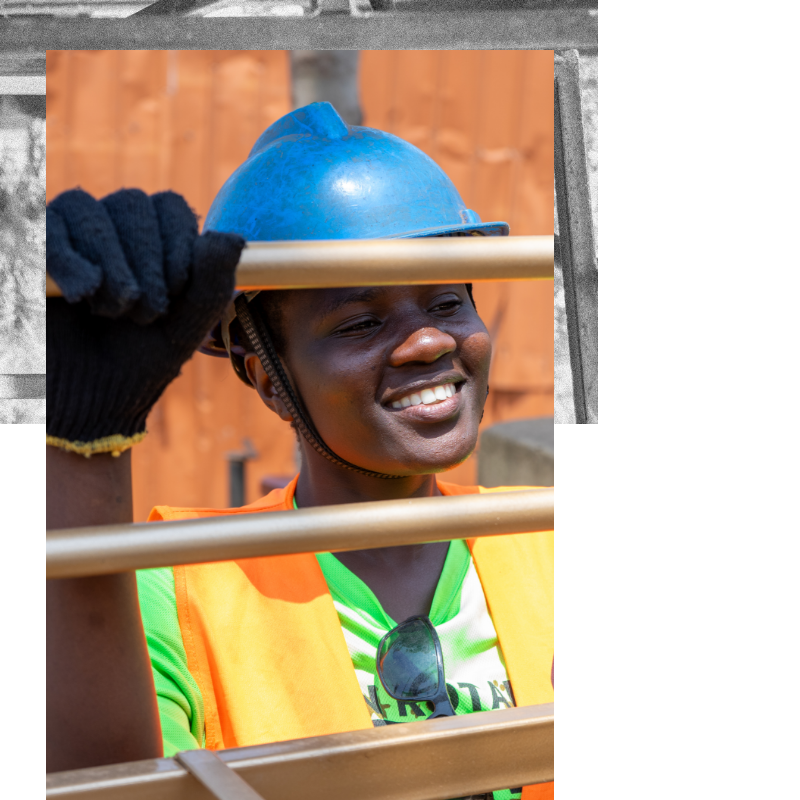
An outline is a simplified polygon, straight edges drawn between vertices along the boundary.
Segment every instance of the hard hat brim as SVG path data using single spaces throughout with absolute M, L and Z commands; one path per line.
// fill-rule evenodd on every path
M 448 225 L 416 230 L 400 234 L 377 237 L 389 239 L 408 238 L 440 237 L 449 235 L 466 235 L 473 234 L 487 236 L 509 236 L 509 226 L 507 222 L 496 221 L 494 222 L 487 222 L 467 223 L 459 225 Z

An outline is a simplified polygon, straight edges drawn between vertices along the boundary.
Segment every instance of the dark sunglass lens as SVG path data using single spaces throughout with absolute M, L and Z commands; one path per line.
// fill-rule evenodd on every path
M 402 626 L 390 635 L 383 644 L 379 658 L 379 664 L 383 681 L 388 691 L 396 697 L 422 700 L 436 697 L 439 688 L 438 681 L 439 676 L 435 645 L 431 631 L 422 620 L 416 620 Z

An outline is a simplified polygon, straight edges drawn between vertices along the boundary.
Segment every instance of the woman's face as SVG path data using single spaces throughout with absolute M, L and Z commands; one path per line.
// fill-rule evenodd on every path
M 387 474 L 410 475 L 445 471 L 464 461 L 474 449 L 487 390 L 491 351 L 490 336 L 471 302 L 464 284 L 305 290 L 286 292 L 281 304 L 281 327 L 286 345 L 283 357 L 288 371 L 321 438 L 337 455 L 363 468 Z

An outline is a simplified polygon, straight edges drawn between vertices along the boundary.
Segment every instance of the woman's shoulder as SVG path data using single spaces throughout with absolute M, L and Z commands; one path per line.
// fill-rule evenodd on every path
M 482 494 L 486 493 L 507 492 L 545 488 L 550 488 L 552 487 L 530 486 L 521 486 L 517 485 L 511 486 L 486 487 L 480 486 L 465 486 L 437 480 L 437 483 L 442 494 L 447 495 Z
M 217 516 L 227 516 L 241 514 L 285 510 L 289 510 L 293 508 L 292 500 L 297 479 L 295 478 L 285 487 L 275 489 L 265 496 L 248 505 L 234 508 L 207 508 L 199 507 L 195 508 L 160 505 L 153 508 L 148 518 L 147 522 L 183 520 Z

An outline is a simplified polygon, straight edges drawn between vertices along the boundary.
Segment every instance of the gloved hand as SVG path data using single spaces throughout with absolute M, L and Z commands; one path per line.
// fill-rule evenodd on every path
M 121 190 L 98 201 L 80 189 L 60 194 L 47 207 L 46 271 L 60 287 L 64 298 L 47 299 L 47 442 L 88 443 L 111 439 L 115 442 L 142 434 L 150 410 L 232 299 L 235 269 L 245 242 L 239 235 L 208 232 L 199 237 L 196 217 L 182 197 L 170 191 L 149 196 L 138 190 Z M 97 445 L 84 452 L 101 452 L 115 448 Z

